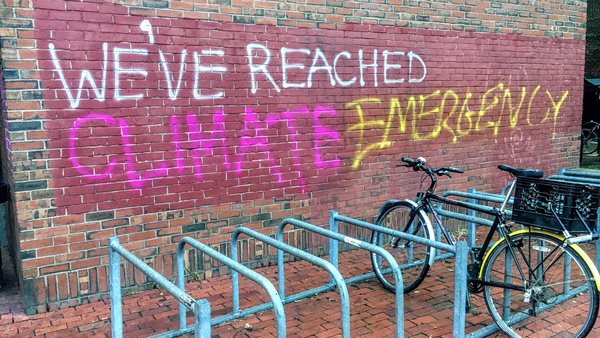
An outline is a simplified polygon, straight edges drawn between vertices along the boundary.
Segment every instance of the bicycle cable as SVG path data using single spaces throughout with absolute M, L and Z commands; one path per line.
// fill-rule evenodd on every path
M 422 192 L 423 190 L 423 184 L 427 177 L 429 177 L 427 173 L 425 172 L 424 171 L 421 177 L 419 191 Z

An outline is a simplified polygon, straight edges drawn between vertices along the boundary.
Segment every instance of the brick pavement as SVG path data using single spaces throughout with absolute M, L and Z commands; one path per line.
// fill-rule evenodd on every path
M 101 337 L 110 336 L 110 309 L 108 300 L 101 301 L 37 315 L 27 316 L 23 313 L 18 296 L 8 296 L 10 290 L 5 290 L 0 299 L 0 337 L 30 337 L 34 336 L 55 337 Z M 423 285 L 405 298 L 405 332 L 407 337 L 450 337 L 452 330 L 453 292 L 453 260 L 435 265 Z M 376 279 L 349 286 L 351 309 L 351 336 L 392 337 L 394 332 L 394 296 L 380 286 Z M 159 290 L 149 290 L 124 297 L 124 337 L 141 337 L 178 328 L 177 302 L 169 295 Z M 340 335 L 340 305 L 338 293 L 332 290 L 285 306 L 288 336 L 307 337 L 331 337 Z M 214 337 L 267 337 L 276 335 L 274 312 L 270 310 L 241 319 L 229 322 L 213 328 L 212 332 Z M 187 289 L 195 298 L 205 298 L 210 301 L 213 317 L 231 313 L 231 284 L 229 276 L 220 276 L 204 281 L 188 283 Z M 327 273 L 304 262 L 286 263 L 286 286 L 288 294 L 298 292 L 322 285 L 329 279 Z M 346 278 L 370 271 L 370 262 L 367 253 L 356 251 L 340 255 L 341 274 Z M 242 278 L 240 284 L 241 307 L 245 308 L 268 300 L 266 293 L 252 282 Z M 474 308 L 467 316 L 467 331 L 471 332 L 492 322 L 480 296 L 472 296 Z M 276 267 L 256 269 L 276 284 Z M 600 336 L 600 329 L 597 323 L 593 335 Z M 192 318 L 188 315 L 188 323 L 192 324 Z

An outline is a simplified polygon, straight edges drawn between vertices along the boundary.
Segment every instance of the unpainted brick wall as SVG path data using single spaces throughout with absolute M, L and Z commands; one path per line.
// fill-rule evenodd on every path
M 173 251 L 179 239 L 190 235 L 228 254 L 230 231 L 242 224 L 272 235 L 279 220 L 290 216 L 326 226 L 328 210 L 371 221 L 385 199 L 411 197 L 419 187 L 419 176 L 393 167 L 401 156 L 425 156 L 434 165 L 455 165 L 468 172 L 443 182 L 443 188 L 497 190 L 509 179 L 494 168 L 500 163 L 541 168 L 549 172 L 577 165 L 585 42 L 586 1 L 536 1 L 533 5 L 502 1 L 344 1 L 308 0 L 301 3 L 273 1 L 120 1 L 4 0 L 0 31 L 10 139 L 25 304 L 28 312 L 40 312 L 96 299 L 107 293 L 107 241 L 117 235 L 125 246 L 168 277 L 174 276 Z M 246 240 L 243 255 L 250 266 L 270 264 L 271 248 Z M 287 241 L 322 254 L 325 240 L 296 230 Z M 217 264 L 191 251 L 189 261 L 207 277 L 222 270 Z M 124 264 L 124 287 L 145 283 L 145 278 Z

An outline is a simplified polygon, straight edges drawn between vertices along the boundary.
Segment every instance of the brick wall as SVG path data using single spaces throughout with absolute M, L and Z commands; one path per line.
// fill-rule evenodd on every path
M 413 174 L 393 168 L 400 156 L 425 156 L 434 164 L 459 166 L 468 172 L 444 183 L 444 188 L 499 189 L 508 179 L 494 169 L 500 162 L 549 170 L 577 165 L 585 43 L 586 1 L 535 2 L 535 6 L 504 1 L 342 1 L 310 0 L 301 2 L 241 1 L 112 1 L 4 0 L 0 30 L 7 104 L 25 305 L 29 312 L 43 311 L 99 298 L 107 292 L 107 240 L 112 235 L 161 272 L 173 276 L 173 250 L 181 236 L 193 236 L 227 253 L 231 229 L 242 224 L 272 234 L 279 219 L 293 217 L 324 225 L 329 210 L 370 221 L 379 205 L 387 199 L 413 196 L 419 182 Z M 244 250 L 249 266 L 268 264 L 270 249 L 248 241 Z M 296 231 L 287 240 L 320 253 L 324 241 Z M 220 270 L 217 264 L 191 252 L 191 263 L 208 276 Z M 145 280 L 125 265 L 125 287 Z

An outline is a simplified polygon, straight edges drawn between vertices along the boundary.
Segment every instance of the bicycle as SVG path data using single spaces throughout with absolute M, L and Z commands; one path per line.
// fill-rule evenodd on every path
M 582 127 L 581 141 L 582 153 L 588 155 L 598 151 L 598 135 L 600 132 L 600 124 L 594 121 L 590 121 L 585 123 Z
M 430 219 L 430 215 L 448 243 L 455 244 L 434 207 L 434 202 L 474 210 L 493 217 L 494 221 L 481 246 L 470 248 L 470 263 L 468 267 L 468 288 L 471 293 L 483 293 L 486 306 L 494 321 L 502 331 L 512 337 L 527 336 L 548 329 L 556 331 L 545 332 L 547 336 L 567 332 L 575 337 L 585 337 L 594 326 L 599 307 L 600 274 L 591 260 L 578 244 L 595 240 L 599 237 L 589 228 L 588 221 L 595 218 L 599 192 L 589 187 L 541 179 L 544 171 L 533 169 L 514 168 L 507 165 L 497 166 L 501 170 L 510 173 L 514 178 L 499 209 L 482 206 L 440 196 L 435 193 L 438 177 L 465 172 L 459 168 L 449 167 L 434 168 L 427 165 L 424 158 L 415 159 L 402 158 L 402 165 L 424 173 L 422 182 L 428 177 L 431 183 L 426 190 L 418 193 L 416 200 L 393 201 L 383 205 L 377 219 L 377 224 L 429 239 L 434 239 L 433 226 Z M 370 241 L 392 253 L 401 267 L 405 293 L 412 291 L 422 283 L 434 261 L 434 248 L 373 231 Z M 383 286 L 389 290 L 394 291 L 394 280 L 388 276 L 381 260 L 373 253 L 371 258 L 375 274 Z M 523 222 L 523 229 L 511 230 L 517 224 L 507 221 L 505 210 L 516 186 L 516 191 L 513 209 L 513 221 L 516 217 Z M 586 206 L 580 210 L 572 206 L 575 202 L 570 195 L 577 195 L 578 201 L 587 199 Z M 570 314 L 561 316 L 562 322 L 554 317 L 558 314 Z M 568 213 L 576 219 L 566 218 Z M 585 190 L 580 194 L 577 187 Z M 550 223 L 539 226 L 542 221 Z

